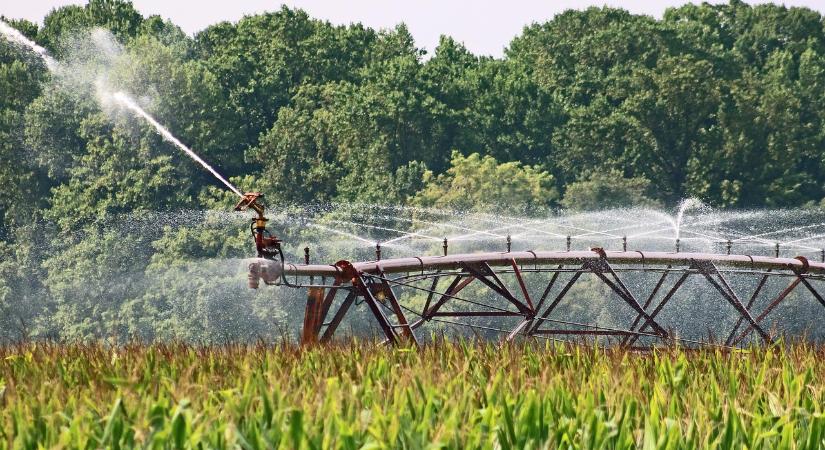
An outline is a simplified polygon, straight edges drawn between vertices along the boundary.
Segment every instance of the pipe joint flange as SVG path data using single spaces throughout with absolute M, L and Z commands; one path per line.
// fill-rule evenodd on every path
M 802 268 L 798 269 L 798 270 L 792 267 L 792 270 L 799 275 L 800 274 L 808 273 L 810 266 L 809 260 L 805 257 L 800 255 L 794 258 L 802 263 Z

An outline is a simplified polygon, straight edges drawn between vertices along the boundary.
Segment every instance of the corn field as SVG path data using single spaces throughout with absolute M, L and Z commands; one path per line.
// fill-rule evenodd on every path
M 0 348 L 0 448 L 249 448 L 253 449 L 396 448 L 644 448 L 825 449 L 825 349 L 802 343 L 741 351 L 667 349 L 646 353 L 563 344 L 506 345 L 465 341 L 433 344 L 420 350 L 380 348 L 372 344 L 352 342 L 314 348 L 256 345 L 197 346 L 174 344 L 108 346 L 100 344 L 25 344 Z

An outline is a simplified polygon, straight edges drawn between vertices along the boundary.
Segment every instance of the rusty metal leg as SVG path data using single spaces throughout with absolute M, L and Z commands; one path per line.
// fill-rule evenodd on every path
M 342 303 L 341 305 L 323 334 L 320 341 L 322 343 L 329 342 L 338 327 L 357 296 L 356 290 L 352 289 Z
M 387 281 L 385 273 L 379 268 L 379 273 L 382 285 L 393 310 L 397 318 L 402 331 L 402 336 L 412 342 L 417 346 L 420 345 L 412 329 L 405 316 L 398 300 L 393 290 Z
M 509 342 L 513 341 L 520 332 L 526 328 L 528 328 L 533 321 L 532 319 L 525 319 L 518 324 L 505 338 L 504 341 Z
M 759 323 L 777 306 L 792 292 L 801 281 L 801 278 L 797 277 L 771 302 L 755 320 Z M 739 345 L 750 333 L 753 329 L 753 327 L 749 326 L 733 341 L 733 345 Z
M 768 279 L 770 275 L 766 274 L 761 279 L 753 293 L 750 298 L 746 306 L 749 312 L 753 307 L 757 298 Z M 731 345 L 739 329 L 744 321 L 744 318 L 740 316 L 730 333 L 728 337 L 725 342 L 725 345 Z M 771 269 L 767 269 L 767 272 L 771 272 Z
M 677 281 L 671 289 L 660 302 L 655 309 L 651 312 L 650 317 L 655 319 L 664 307 L 687 279 L 690 274 L 685 272 Z M 627 346 L 632 346 L 641 336 L 640 334 L 636 334 L 628 339 L 626 343 Z M 639 332 L 644 332 L 647 327 L 646 323 L 640 327 Z
M 316 326 L 321 320 L 320 318 L 324 300 L 324 288 L 312 287 L 308 291 L 308 295 L 305 310 L 305 314 L 301 337 L 301 345 L 308 345 L 317 343 L 318 339 L 318 335 L 316 330 Z
M 373 295 L 363 275 L 359 275 L 359 282 L 356 288 L 360 290 L 365 302 L 368 306 L 388 340 L 393 346 L 398 345 L 399 342 L 398 337 L 392 325 L 382 311 L 378 301 Z

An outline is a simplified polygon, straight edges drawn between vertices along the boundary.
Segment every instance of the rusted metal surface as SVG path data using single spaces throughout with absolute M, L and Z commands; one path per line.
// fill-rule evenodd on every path
M 825 300 L 812 282 L 825 280 L 825 263 L 809 261 L 803 257 L 791 258 L 721 254 L 624 251 L 616 252 L 594 249 L 590 251 L 554 251 L 494 252 L 380 260 L 361 262 L 338 261 L 335 265 L 285 264 L 284 274 L 292 286 L 309 288 L 301 340 L 306 343 L 329 342 L 354 304 L 366 303 L 368 315 L 387 343 L 420 345 L 419 329 L 430 322 L 472 328 L 474 332 L 499 333 L 502 341 L 521 339 L 602 339 L 632 348 L 643 348 L 658 344 L 679 342 L 690 345 L 742 345 L 755 340 L 771 342 L 776 338 L 765 325 L 775 308 L 790 298 L 793 292 L 807 292 L 820 304 L 825 319 Z M 716 341 L 724 344 L 682 338 L 659 321 L 662 314 L 685 287 L 688 279 L 702 284 L 720 305 L 727 305 L 734 317 Z M 575 286 L 592 290 L 595 297 L 602 296 L 602 306 L 631 312 L 625 325 L 608 326 L 568 320 L 558 306 L 570 303 L 569 295 Z M 749 276 L 758 281 L 741 299 L 731 283 L 730 276 Z M 657 274 L 644 289 L 634 292 L 625 278 L 634 273 Z M 791 278 L 779 294 L 768 295 L 766 285 L 770 278 Z M 324 286 L 306 283 L 315 278 L 332 278 L 335 284 Z M 699 317 L 676 317 L 686 324 L 695 323 Z M 445 288 L 438 289 L 442 279 L 451 280 Z M 410 292 L 416 293 L 419 300 L 409 301 Z M 334 300 L 341 292 L 346 294 L 340 303 Z M 477 286 L 468 295 L 464 289 L 471 285 Z M 581 280 L 588 274 L 588 285 Z M 683 294 L 677 301 L 687 301 Z
M 584 261 L 600 260 L 600 255 L 592 251 L 533 251 L 529 252 L 490 252 L 409 258 L 383 259 L 379 264 L 386 274 L 433 270 L 447 270 L 460 269 L 463 264 L 485 263 L 491 266 L 509 266 L 513 260 L 520 265 L 580 264 Z M 794 258 L 779 258 L 763 256 L 735 255 L 727 255 L 707 253 L 684 253 L 627 251 L 605 251 L 607 260 L 614 264 L 637 264 L 689 266 L 694 262 L 711 262 L 721 267 L 731 267 L 766 270 L 771 268 L 776 269 L 804 268 L 804 262 Z M 284 270 L 286 276 L 335 276 L 340 273 L 340 268 L 333 265 L 306 265 L 286 264 Z M 353 267 L 362 272 L 373 273 L 377 271 L 379 261 L 353 262 Z M 825 262 L 809 262 L 808 273 L 825 274 Z

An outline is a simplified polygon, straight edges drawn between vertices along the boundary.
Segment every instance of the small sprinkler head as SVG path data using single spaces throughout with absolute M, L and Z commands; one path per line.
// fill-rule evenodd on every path
M 780 253 L 780 244 L 781 243 L 777 242 L 775 244 L 775 257 L 778 258 Z
M 678 237 L 675 241 L 675 252 L 678 253 L 680 252 L 680 240 Z
M 380 242 L 376 242 L 375 252 L 376 256 L 376 261 L 380 261 L 381 259 L 381 255 L 382 251 Z
M 511 252 L 511 245 L 512 243 L 511 236 L 508 234 L 506 238 L 507 251 L 508 253 Z
M 568 252 L 571 251 L 571 236 L 567 235 L 569 236 L 566 236 L 566 249 Z
M 624 236 L 622 238 L 622 247 L 624 252 L 628 251 L 627 250 L 627 238 L 628 237 Z
M 310 261 L 310 249 L 308 246 L 304 248 L 304 260 L 306 265 L 308 265 Z
M 729 238 L 726 243 L 726 251 L 727 255 L 729 255 L 731 254 L 732 242 Z
M 447 256 L 448 252 L 448 241 L 446 237 L 443 240 L 443 255 L 446 256 Z

